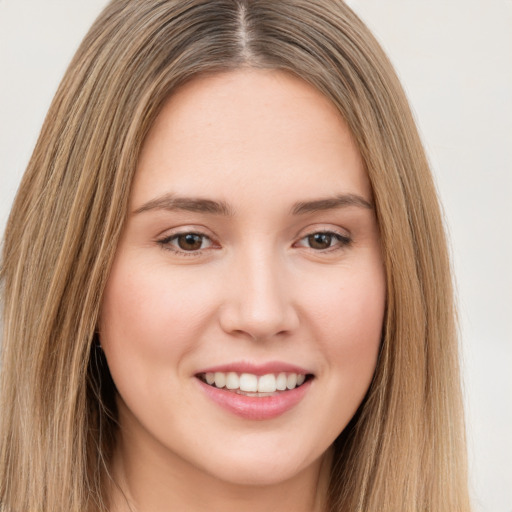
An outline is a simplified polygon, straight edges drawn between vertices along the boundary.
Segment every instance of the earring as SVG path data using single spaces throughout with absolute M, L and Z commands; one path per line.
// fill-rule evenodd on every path
M 103 350 L 101 344 L 100 338 L 99 336 L 99 332 L 96 330 L 93 337 L 93 345 L 95 349 L 99 350 Z

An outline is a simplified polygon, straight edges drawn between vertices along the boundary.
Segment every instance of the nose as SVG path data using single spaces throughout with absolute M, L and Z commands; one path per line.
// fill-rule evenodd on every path
M 278 335 L 284 335 L 292 333 L 299 324 L 298 312 L 293 300 L 293 287 L 284 263 L 281 258 L 269 251 L 256 250 L 248 252 L 236 260 L 235 264 L 231 267 L 226 285 L 227 293 L 220 312 L 220 325 L 225 332 L 258 340 L 270 339 Z

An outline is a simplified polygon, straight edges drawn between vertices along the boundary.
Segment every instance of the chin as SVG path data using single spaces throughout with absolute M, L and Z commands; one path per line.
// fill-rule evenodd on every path
M 221 461 L 215 464 L 211 464 L 213 458 L 211 453 L 208 461 L 203 459 L 204 470 L 217 479 L 233 485 L 246 486 L 269 486 L 278 485 L 284 482 L 292 480 L 309 471 L 317 471 L 323 460 L 325 455 L 330 452 L 329 448 L 318 456 L 313 453 L 302 453 L 297 450 L 297 445 L 278 449 L 273 448 L 271 442 L 264 443 L 264 439 L 259 445 L 267 446 L 263 449 L 237 450 L 218 457 Z
M 223 465 L 215 469 L 213 476 L 229 484 L 240 486 L 274 486 L 293 479 L 306 470 L 308 466 L 296 465 L 291 461 L 285 457 L 278 457 L 282 460 L 276 463 L 275 456 L 266 461 L 259 461 L 255 463 L 248 463 L 248 461 L 240 461 L 239 464 L 233 464 L 228 467 Z

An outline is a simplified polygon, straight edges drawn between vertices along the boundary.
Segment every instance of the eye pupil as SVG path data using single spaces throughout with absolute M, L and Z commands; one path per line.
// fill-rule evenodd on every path
M 177 241 L 180 249 L 188 251 L 199 250 L 202 245 L 202 236 L 197 234 L 189 233 L 182 235 L 178 236 Z
M 327 233 L 316 233 L 308 236 L 308 242 L 311 248 L 318 249 L 328 249 L 331 245 L 332 239 L 332 235 Z

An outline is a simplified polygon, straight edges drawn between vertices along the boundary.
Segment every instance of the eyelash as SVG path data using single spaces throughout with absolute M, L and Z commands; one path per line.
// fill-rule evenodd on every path
M 163 249 L 168 250 L 180 256 L 188 257 L 192 256 L 198 256 L 202 254 L 203 250 L 210 248 L 200 248 L 196 250 L 192 250 L 188 251 L 175 246 L 173 246 L 172 242 L 177 240 L 181 237 L 191 236 L 190 235 L 201 238 L 201 246 L 205 240 L 211 241 L 211 245 L 214 245 L 210 237 L 203 233 L 192 231 L 187 231 L 185 232 L 177 233 L 166 237 L 157 241 L 157 242 Z
M 338 242 L 334 245 L 331 245 L 324 249 L 316 249 L 308 247 L 315 252 L 324 253 L 337 251 L 349 246 L 353 240 L 349 236 L 339 233 L 335 231 L 325 230 L 321 230 L 319 231 L 315 231 L 301 238 L 294 246 L 298 243 L 302 241 L 319 235 L 324 236 L 330 237 L 331 241 Z
M 203 233 L 192 231 L 183 232 L 174 234 L 156 241 L 163 249 L 168 250 L 180 256 L 187 257 L 199 256 L 206 250 L 215 245 L 211 238 L 207 235 Z M 335 244 L 323 249 L 315 249 L 311 247 L 305 247 L 316 253 L 326 253 L 338 251 L 351 245 L 352 240 L 349 236 L 330 230 L 318 230 L 310 233 L 304 236 L 294 243 L 294 247 L 300 247 L 299 243 L 312 237 L 320 235 L 331 237 L 330 242 L 335 241 Z M 201 246 L 205 240 L 209 241 L 211 245 L 205 248 L 200 248 L 190 251 L 174 246 L 173 242 L 178 240 L 181 237 L 188 236 L 201 237 Z

